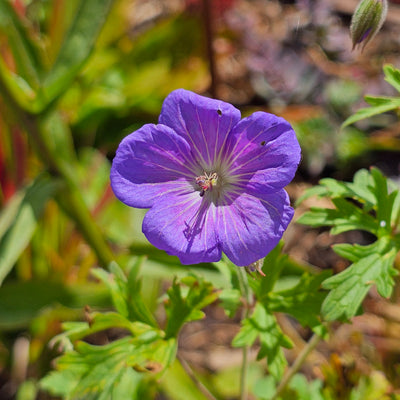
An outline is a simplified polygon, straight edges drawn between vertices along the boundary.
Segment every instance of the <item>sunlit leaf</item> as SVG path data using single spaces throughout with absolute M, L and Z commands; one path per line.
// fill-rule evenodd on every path
M 354 263 L 342 272 L 325 280 L 321 286 L 330 291 L 322 306 L 322 313 L 327 320 L 341 319 L 346 320 L 356 315 L 371 286 L 376 285 L 378 293 L 384 297 L 390 297 L 394 284 L 393 277 L 399 273 L 393 266 L 396 255 L 400 249 L 400 245 L 397 230 L 399 211 L 399 194 L 397 186 L 383 175 L 378 169 L 373 167 L 370 171 L 364 170 L 358 171 L 354 178 L 353 182 L 339 182 L 333 179 L 324 179 L 320 181 L 322 188 L 311 193 L 331 199 L 335 208 L 313 208 L 299 218 L 298 222 L 313 226 L 331 226 L 331 233 L 336 234 L 354 229 L 368 231 L 376 236 L 376 241 L 368 245 L 349 244 L 345 243 L 332 247 L 336 253 Z
M 57 370 L 52 372 L 41 380 L 41 387 L 52 394 L 65 396 L 69 399 L 77 400 L 84 399 L 111 399 L 115 393 L 119 393 L 126 390 L 130 397 L 136 400 L 140 381 L 148 374 L 153 374 L 156 378 L 173 361 L 176 351 L 176 341 L 172 339 L 166 341 L 161 339 L 143 340 L 139 337 L 128 336 L 102 346 L 89 344 L 84 342 L 78 342 L 73 351 L 68 351 L 57 360 Z

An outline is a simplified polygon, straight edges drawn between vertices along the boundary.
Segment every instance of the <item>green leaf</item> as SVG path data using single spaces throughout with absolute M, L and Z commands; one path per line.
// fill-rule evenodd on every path
M 371 189 L 374 185 L 374 181 L 369 171 L 365 169 L 360 169 L 362 170 L 357 171 L 353 179 L 353 183 L 350 182 L 346 184 L 352 192 L 355 199 L 366 204 L 368 209 L 371 209 L 374 204 L 375 206 L 375 197 Z
M 134 346 L 130 343 L 130 339 L 124 338 L 105 346 L 93 346 L 82 342 L 78 344 L 76 352 L 71 352 L 67 353 L 58 359 L 57 364 L 58 371 L 50 373 L 48 376 L 41 380 L 41 387 L 54 395 L 58 395 L 65 396 L 74 400 L 83 399 L 87 400 L 110 399 L 114 390 L 118 390 L 119 383 L 125 382 L 124 375 L 128 373 L 131 383 L 127 388 L 124 384 L 124 390 L 128 389 L 127 393 L 132 399 L 137 389 L 141 378 L 141 374 L 127 367 L 126 362 L 127 354 L 134 352 Z
M 181 279 L 181 283 L 175 280 L 172 285 L 168 290 L 167 293 L 169 299 L 164 303 L 168 319 L 165 331 L 166 333 L 166 338 L 176 337 L 183 324 L 187 322 L 203 318 L 205 314 L 200 310 L 217 299 L 217 295 L 214 291 L 213 287 L 210 283 L 203 280 L 203 279 L 192 275 Z
M 39 87 L 39 73 L 41 68 L 37 52 L 19 18 L 8 0 L 4 0 L 0 2 L 0 29 L 5 33 L 12 52 L 13 57 L 16 64 L 18 75 L 27 82 L 30 87 L 36 89 Z
M 176 341 L 172 339 L 168 340 L 143 340 L 139 337 L 128 336 L 103 346 L 96 346 L 83 342 L 77 342 L 74 351 L 70 351 L 61 356 L 56 363 L 57 371 L 52 372 L 41 380 L 41 387 L 54 395 L 64 396 L 69 399 L 84 400 L 112 399 L 115 394 L 124 392 L 124 398 L 137 399 L 139 384 L 146 374 L 151 374 L 157 377 L 170 365 L 176 355 Z
M 342 272 L 330 278 L 323 282 L 323 288 L 331 290 L 324 302 L 322 306 L 322 312 L 327 321 L 336 319 L 345 320 L 355 316 L 363 300 L 367 294 L 372 284 L 376 284 L 379 293 L 387 298 L 390 294 L 394 284 L 392 276 L 398 273 L 392 266 L 397 252 L 395 248 L 383 255 L 374 253 L 359 260 Z
M 400 107 L 400 97 L 385 97 L 365 96 L 365 101 L 372 106 L 368 108 L 363 108 L 359 110 L 353 115 L 346 119 L 342 126 L 343 127 L 347 126 L 361 120 L 389 111 L 394 110 Z M 391 65 L 387 64 L 383 68 L 385 76 L 385 80 L 395 88 L 400 93 L 400 71 Z
M 48 73 L 43 82 L 42 94 L 45 100 L 45 104 L 52 102 L 66 90 L 86 61 L 94 47 L 95 42 L 102 27 L 111 6 L 113 0 L 81 0 L 76 15 L 60 49 L 59 54 L 50 72 Z
M 141 294 L 142 286 L 142 282 L 139 278 L 139 272 L 144 261 L 144 257 L 139 257 L 131 268 L 128 275 L 128 279 L 126 283 L 126 293 L 130 319 L 136 319 L 152 326 L 157 326 L 157 323 L 154 317 L 148 308 Z
M 373 167 L 370 171 L 362 170 L 358 171 L 354 177 L 354 182 L 340 182 L 330 178 L 320 180 L 322 188 L 317 192 L 322 196 L 331 198 L 336 209 L 311 208 L 311 211 L 302 215 L 297 222 L 313 226 L 333 226 L 331 233 L 336 234 L 348 230 L 355 229 L 366 230 L 379 237 L 391 234 L 393 226 L 398 219 L 400 208 L 400 195 L 398 190 L 394 190 L 394 184 L 383 175 L 378 169 Z M 356 203 L 347 200 L 352 198 Z M 305 196 L 309 196 L 306 191 Z
M 124 294 L 121 290 L 114 276 L 102 269 L 98 268 L 92 271 L 92 274 L 97 278 L 101 280 L 107 287 L 110 293 L 114 307 L 119 313 L 125 317 L 127 317 L 129 313 Z
M 400 70 L 396 69 L 393 65 L 388 64 L 384 65 L 383 69 L 385 76 L 385 80 L 390 84 L 399 92 L 400 92 Z
M 138 276 L 140 268 L 144 258 L 138 258 L 131 269 L 128 278 L 116 262 L 110 263 L 110 274 L 102 269 L 96 269 L 91 272 L 106 285 L 110 292 L 114 306 L 119 313 L 130 320 L 134 321 L 136 320 L 155 327 L 157 324 L 153 316 L 148 309 L 141 294 L 141 282 Z
M 335 244 L 332 249 L 340 256 L 349 260 L 354 263 L 361 259 L 373 254 L 386 254 L 394 245 L 394 243 L 389 236 L 384 236 L 370 245 L 348 244 L 349 243 Z
M 371 174 L 374 180 L 375 186 L 373 191 L 376 198 L 377 218 L 379 222 L 380 230 L 388 234 L 392 233 L 391 232 L 391 226 L 392 212 L 395 200 L 398 195 L 398 191 L 394 191 L 389 194 L 388 189 L 387 180 L 380 171 L 379 169 L 375 168 L 371 168 Z
M 321 322 L 319 317 L 322 303 L 326 296 L 326 292 L 320 290 L 322 282 L 331 274 L 330 271 L 325 271 L 317 275 L 304 274 L 297 285 L 290 289 L 277 292 L 271 292 L 264 305 L 268 310 L 276 312 L 283 312 L 293 316 L 304 326 L 310 327 L 320 333 L 321 329 Z
M 36 228 L 38 220 L 40 219 L 47 201 L 55 191 L 58 185 L 56 181 L 51 180 L 44 177 L 39 177 L 33 184 L 24 191 L 22 201 L 19 193 L 10 202 L 9 209 L 0 215 L 0 225 L 2 233 L 0 237 L 0 285 L 11 270 L 17 260 L 29 243 Z M 16 208 L 14 201 L 19 205 Z
M 365 230 L 377 235 L 379 228 L 379 223 L 370 215 L 365 212 L 354 204 L 342 198 L 335 198 L 331 200 L 337 209 L 330 209 L 313 207 L 310 211 L 302 215 L 296 222 L 314 227 L 325 226 L 332 226 L 331 231 L 332 234 L 337 234 L 352 230 Z
M 342 125 L 343 128 L 349 125 L 364 119 L 390 111 L 394 110 L 400 107 L 400 98 L 394 98 L 386 97 L 388 98 L 378 97 L 374 97 L 370 96 L 365 99 L 372 103 L 377 105 L 366 108 L 359 109 L 355 114 L 346 119 Z
M 398 249 L 393 248 L 389 253 L 385 254 L 382 258 L 382 267 L 380 272 L 376 279 L 376 287 L 379 294 L 384 297 L 388 299 L 391 295 L 395 284 L 393 277 L 398 275 L 399 271 L 393 267 L 396 256 Z
M 242 326 L 239 332 L 233 340 L 232 345 L 235 347 L 251 346 L 258 337 L 260 341 L 260 349 L 257 358 L 259 360 L 267 356 L 268 368 L 272 376 L 277 380 L 281 379 L 287 362 L 281 347 L 292 348 L 292 343 L 288 337 L 283 334 L 274 316 L 261 305 L 263 304 L 257 303 L 252 315 L 242 321 Z
M 69 349 L 72 342 L 98 332 L 113 328 L 119 328 L 128 331 L 144 343 L 147 342 L 151 342 L 163 338 L 163 332 L 148 325 L 138 322 L 132 322 L 120 314 L 113 312 L 102 313 L 94 312 L 87 315 L 88 322 L 67 322 L 63 324 L 64 332 L 56 336 L 52 340 L 52 345 L 57 344 L 60 348 Z

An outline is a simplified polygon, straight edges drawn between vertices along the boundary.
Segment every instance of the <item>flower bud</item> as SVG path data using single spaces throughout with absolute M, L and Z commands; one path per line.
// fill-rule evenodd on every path
M 382 26 L 387 14 L 387 0 L 361 0 L 358 5 L 352 17 L 350 29 L 350 33 L 353 44 L 353 50 L 357 45 L 362 43 L 362 50 L 371 39 L 375 36 Z
M 257 271 L 260 275 L 265 276 L 266 276 L 262 270 L 262 269 L 264 262 L 264 258 L 263 258 L 256 261 L 245 267 L 246 271 L 247 272 L 251 274 L 252 272 Z

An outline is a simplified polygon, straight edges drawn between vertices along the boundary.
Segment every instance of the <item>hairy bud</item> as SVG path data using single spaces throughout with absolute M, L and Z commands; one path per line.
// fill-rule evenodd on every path
M 370 40 L 375 36 L 382 26 L 387 14 L 387 0 L 361 0 L 358 5 L 352 17 L 350 32 L 354 49 L 357 45 L 361 44 L 362 50 Z

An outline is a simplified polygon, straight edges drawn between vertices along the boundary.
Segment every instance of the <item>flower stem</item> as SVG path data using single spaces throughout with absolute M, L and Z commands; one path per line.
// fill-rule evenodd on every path
M 249 316 L 250 309 L 253 303 L 253 298 L 251 290 L 248 284 L 248 279 L 246 271 L 244 267 L 237 267 L 238 274 L 238 278 L 241 292 L 243 298 L 245 302 L 242 314 L 242 320 Z M 247 400 L 247 383 L 248 375 L 249 359 L 248 361 L 249 346 L 244 346 L 242 354 L 242 362 L 240 376 L 240 400 Z
M 282 380 L 278 386 L 274 395 L 270 400 L 276 400 L 281 394 L 295 374 L 296 374 L 306 359 L 308 355 L 312 352 L 317 345 L 321 339 L 320 335 L 314 334 L 307 344 L 302 350 L 297 358 L 290 368 L 287 371 Z
M 218 400 L 214 396 L 207 388 L 197 377 L 188 363 L 187 363 L 178 353 L 177 358 L 180 363 L 185 371 L 192 380 L 198 389 L 204 394 L 207 399 L 212 400 Z

